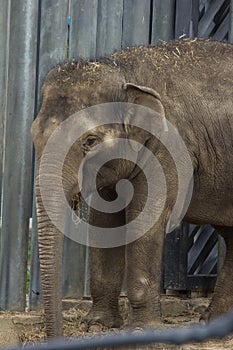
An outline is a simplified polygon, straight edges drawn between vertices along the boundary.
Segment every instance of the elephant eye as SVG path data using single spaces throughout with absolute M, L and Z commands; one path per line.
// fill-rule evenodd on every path
M 91 136 L 87 138 L 85 144 L 85 146 L 91 146 L 96 142 L 97 138 L 95 136 Z
M 82 147 L 84 154 L 88 152 L 90 149 L 95 143 L 97 141 L 97 137 L 93 135 L 92 135 L 88 137 L 83 144 Z

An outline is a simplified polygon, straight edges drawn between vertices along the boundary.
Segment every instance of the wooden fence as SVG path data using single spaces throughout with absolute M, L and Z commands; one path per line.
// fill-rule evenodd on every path
M 0 85 L 0 164 L 0 180 L 2 184 L 1 199 L 1 211 L 2 221 L 0 263 L 0 309 L 25 310 L 28 273 L 28 251 L 30 251 L 30 276 L 29 301 L 31 310 L 37 308 L 41 302 L 41 293 L 37 247 L 35 209 L 33 192 L 34 164 L 33 148 L 30 133 L 31 124 L 39 109 L 40 103 L 40 90 L 44 77 L 51 68 L 67 59 L 76 59 L 80 57 L 93 60 L 128 46 L 156 43 L 160 40 L 167 41 L 185 35 L 189 37 L 212 37 L 218 40 L 227 40 L 233 43 L 233 0 L 62 0 L 0 0 Z M 64 250 L 63 279 L 64 297 L 81 297 L 88 294 L 88 250 L 66 239 Z M 29 235 L 29 218 L 33 216 L 32 235 Z M 70 26 L 67 25 L 68 11 L 70 16 Z

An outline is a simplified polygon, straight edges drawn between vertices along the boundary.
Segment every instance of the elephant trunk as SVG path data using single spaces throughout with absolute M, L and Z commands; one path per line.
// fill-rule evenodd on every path
M 55 223 L 51 221 L 51 213 L 54 213 L 59 219 L 59 221 L 65 223 L 67 203 L 59 197 L 60 195 L 57 183 L 59 182 L 54 175 L 42 174 L 43 177 L 45 175 L 44 185 L 46 183 L 46 191 L 42 191 L 40 178 L 42 177 L 37 170 L 36 187 L 36 195 L 38 231 L 38 239 L 40 263 L 41 275 L 43 294 L 46 329 L 48 338 L 53 338 L 62 336 L 63 332 L 62 307 L 62 265 L 63 229 L 57 227 Z M 67 198 L 71 195 L 67 189 L 65 194 Z M 47 191 L 46 200 L 43 194 Z

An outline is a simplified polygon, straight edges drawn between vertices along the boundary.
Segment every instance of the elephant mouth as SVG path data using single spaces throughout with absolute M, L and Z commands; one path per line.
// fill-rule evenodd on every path
M 81 211 L 82 206 L 84 202 L 84 200 L 82 196 L 81 192 L 78 192 L 78 193 L 74 195 L 71 201 L 71 207 L 73 211 Z
M 76 211 L 80 211 L 82 207 L 86 203 L 85 200 L 82 195 L 81 191 L 79 192 L 74 194 L 74 195 L 71 200 L 71 206 L 72 210 Z M 95 190 L 91 191 L 89 188 L 85 193 L 85 188 L 84 190 L 84 194 L 88 197 L 92 195 L 94 191 Z M 97 188 L 97 192 L 100 194 L 101 192 L 105 187 L 106 186 L 100 186 Z
M 71 209 L 74 211 L 81 212 L 83 208 L 84 207 L 88 206 L 84 198 L 83 197 L 81 192 L 75 193 L 71 200 Z M 100 186 L 98 189 L 98 192 L 101 193 L 101 192 L 104 188 L 104 186 Z M 91 196 L 91 191 L 90 194 Z
M 78 193 L 74 195 L 71 201 L 71 208 L 74 213 L 75 211 L 75 213 L 79 219 L 78 218 L 78 222 L 82 221 L 87 222 L 89 222 L 89 206 L 83 197 L 80 191 Z

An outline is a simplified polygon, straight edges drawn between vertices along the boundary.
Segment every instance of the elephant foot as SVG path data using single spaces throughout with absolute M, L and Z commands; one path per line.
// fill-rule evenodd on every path
M 144 329 L 153 328 L 157 329 L 163 326 L 162 317 L 161 319 L 160 313 L 155 312 L 155 310 L 148 309 L 142 308 L 141 310 L 137 309 L 131 309 L 131 314 L 129 320 L 129 327 L 135 329 L 140 329 L 140 328 Z
M 123 324 L 123 320 L 119 313 L 114 312 L 114 313 L 108 310 L 106 311 L 100 310 L 96 311 L 98 310 L 91 309 L 84 319 L 84 323 L 85 322 L 87 326 L 87 330 L 91 332 L 98 332 L 102 331 L 107 328 L 120 328 Z
M 131 303 L 131 310 L 129 320 L 129 326 L 133 328 L 141 328 L 145 329 L 150 328 L 159 328 L 163 325 L 161 316 L 160 305 L 160 301 L 159 301 L 155 304 L 144 303 L 133 305 L 135 304 Z
M 210 312 L 208 308 L 201 314 L 201 315 L 199 319 L 199 322 L 204 325 L 209 323 L 210 317 Z
M 157 320 L 144 321 L 140 321 L 136 320 L 132 321 L 129 322 L 129 328 L 132 329 L 146 329 L 150 328 L 157 329 L 162 327 L 163 325 L 163 324 L 162 320 L 156 319 Z
M 214 322 L 216 318 L 217 318 L 224 314 L 224 310 L 221 312 L 219 312 L 215 310 L 211 307 L 207 307 L 205 311 L 202 314 L 199 320 L 200 323 L 203 324 L 208 324 L 210 322 Z

